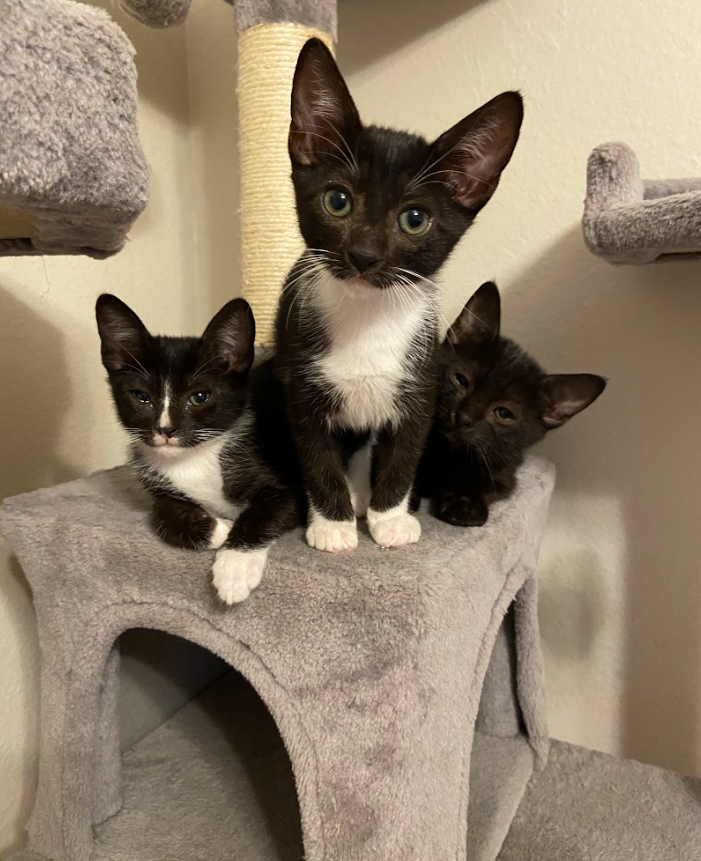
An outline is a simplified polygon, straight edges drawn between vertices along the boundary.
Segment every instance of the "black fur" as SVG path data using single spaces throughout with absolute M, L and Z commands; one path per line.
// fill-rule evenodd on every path
M 419 494 L 430 498 L 433 512 L 440 519 L 459 526 L 482 526 L 487 520 L 490 503 L 509 496 L 516 486 L 516 473 L 528 448 L 538 442 L 548 430 L 558 427 L 591 404 L 602 392 L 606 384 L 603 378 L 588 374 L 547 375 L 536 361 L 511 340 L 500 336 L 500 296 L 495 284 L 487 282 L 471 298 L 451 328 L 439 351 L 439 382 L 436 415 L 417 477 Z M 508 419 L 505 409 L 514 417 Z
M 381 512 L 398 504 L 410 489 L 433 414 L 437 336 L 436 286 L 431 280 L 493 192 L 517 142 L 522 116 L 522 101 L 518 93 L 503 93 L 430 143 L 418 135 L 363 124 L 332 55 L 319 40 L 309 40 L 300 54 L 293 84 L 289 146 L 299 225 L 307 248 L 287 279 L 277 314 L 277 372 L 285 387 L 289 414 L 308 492 L 317 510 L 331 520 L 348 520 L 353 513 L 343 470 L 345 459 L 341 436 L 352 451 L 371 433 L 378 439 L 374 453 L 376 476 L 370 508 Z M 314 362 L 330 353 L 331 342 L 314 303 L 315 282 L 328 273 L 359 291 L 394 291 L 399 304 L 428 300 L 425 323 L 405 357 L 403 377 L 392 396 L 397 407 L 396 420 L 368 428 L 339 418 L 344 406 L 342 393 L 319 379 Z M 340 193 L 349 204 L 349 212 L 341 217 L 329 211 L 325 196 Z M 399 227 L 408 212 L 429 226 L 422 234 L 410 234 Z
M 141 481 L 154 497 L 152 520 L 156 532 L 169 544 L 196 549 L 208 548 L 216 518 L 227 515 L 208 510 L 179 491 L 144 457 L 147 450 L 164 441 L 158 425 L 168 390 L 171 422 L 170 439 L 178 440 L 181 448 L 191 449 L 225 437 L 219 461 L 226 500 L 243 507 L 224 546 L 243 550 L 264 547 L 280 534 L 304 522 L 306 505 L 293 443 L 287 423 L 282 390 L 268 360 L 248 373 L 253 359 L 254 321 L 248 304 L 241 298 L 228 303 L 214 318 L 201 338 L 152 336 L 131 309 L 113 295 L 100 295 L 95 308 L 102 345 L 102 356 L 119 418 L 132 439 L 132 461 Z M 188 403 L 188 397 L 196 392 L 207 393 L 207 401 L 200 406 Z M 141 403 L 145 394 L 150 403 Z

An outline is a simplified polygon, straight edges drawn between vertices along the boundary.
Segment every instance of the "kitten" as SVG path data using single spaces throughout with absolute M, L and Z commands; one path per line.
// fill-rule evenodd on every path
M 287 431 L 283 396 L 269 360 L 249 373 L 253 361 L 255 325 L 251 309 L 242 298 L 228 302 L 212 319 L 201 338 L 152 336 L 137 315 L 119 299 L 107 294 L 100 296 L 95 307 L 102 353 L 119 419 L 131 437 L 131 461 L 142 483 L 153 496 L 152 524 L 161 538 L 169 544 L 194 549 L 217 549 L 212 578 L 219 596 L 227 605 L 244 600 L 261 580 L 270 544 L 277 536 L 303 522 L 305 502 L 292 439 Z
M 488 282 L 481 286 L 468 302 L 450 330 L 438 353 L 439 379 L 436 415 L 417 476 L 417 487 L 420 495 L 430 497 L 433 513 L 440 519 L 458 526 L 482 526 L 487 520 L 490 503 L 509 496 L 516 487 L 516 473 L 528 448 L 591 404 L 604 390 L 606 383 L 602 377 L 588 374 L 549 375 L 512 340 L 500 336 L 500 297 L 496 284 Z
M 357 547 L 356 517 L 366 513 L 370 532 L 377 544 L 393 547 L 418 541 L 421 525 L 408 511 L 409 493 L 433 415 L 438 316 L 434 275 L 492 195 L 517 143 L 522 117 L 522 99 L 516 92 L 503 93 L 455 125 L 432 143 L 414 134 L 362 124 L 348 89 L 328 49 L 314 38 L 302 48 L 293 82 L 289 146 L 299 225 L 307 248 L 287 279 L 277 313 L 277 374 L 284 383 L 290 420 L 310 503 L 307 539 L 311 546 L 332 552 Z M 370 488 L 370 445 L 375 478 Z

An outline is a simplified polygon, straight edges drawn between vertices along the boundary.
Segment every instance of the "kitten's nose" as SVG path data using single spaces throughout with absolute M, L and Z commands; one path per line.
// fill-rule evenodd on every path
M 380 260 L 379 256 L 375 253 L 369 250 L 362 249 L 350 251 L 348 254 L 349 259 L 352 264 L 359 273 L 363 273 Z
M 474 421 L 471 415 L 468 411 L 464 410 L 460 410 L 456 416 L 456 427 L 464 429 L 468 429 L 472 427 L 474 423 Z
M 158 427 L 157 432 L 167 438 L 171 438 L 174 434 L 176 429 L 170 425 L 166 427 Z

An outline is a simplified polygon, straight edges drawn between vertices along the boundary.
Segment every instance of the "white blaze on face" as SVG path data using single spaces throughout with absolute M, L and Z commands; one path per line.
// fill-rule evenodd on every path
M 158 421 L 158 427 L 162 428 L 171 426 L 170 410 L 171 390 L 168 384 L 166 384 L 164 392 L 164 398 L 162 411 Z

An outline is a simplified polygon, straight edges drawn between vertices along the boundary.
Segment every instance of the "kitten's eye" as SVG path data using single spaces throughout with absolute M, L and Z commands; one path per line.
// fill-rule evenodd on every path
M 511 410 L 503 406 L 499 406 L 494 409 L 494 413 L 499 420 L 506 422 L 511 422 L 516 421 L 516 416 Z
M 425 233 L 430 225 L 430 217 L 428 213 L 420 208 L 412 207 L 400 213 L 398 221 L 400 229 L 405 233 L 410 235 L 417 236 Z
M 350 214 L 352 207 L 352 196 L 341 188 L 332 188 L 325 192 L 323 199 L 323 203 L 324 207 L 329 214 L 336 217 L 345 217 Z
M 151 404 L 151 398 L 148 393 L 141 390 L 132 390 L 131 393 L 134 398 L 138 401 L 143 404 Z
M 470 382 L 468 378 L 464 375 L 460 373 L 455 373 L 455 379 L 458 384 L 466 389 L 470 387 Z
M 209 397 L 209 393 L 202 391 L 198 391 L 191 394 L 187 399 L 187 403 L 193 406 L 198 406 L 202 405 L 208 401 Z

